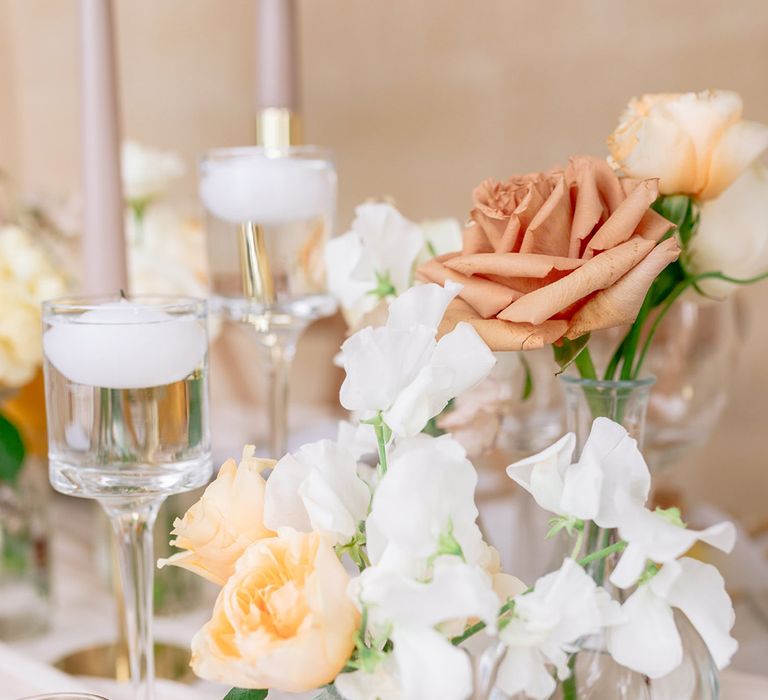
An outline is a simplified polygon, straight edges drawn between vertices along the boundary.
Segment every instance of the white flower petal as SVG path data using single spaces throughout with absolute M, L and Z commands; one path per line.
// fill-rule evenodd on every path
M 619 564 L 611 577 L 612 584 L 625 588 L 631 585 L 635 582 L 627 572 L 637 572 L 637 563 L 641 556 L 656 563 L 668 563 L 678 558 L 691 548 L 697 541 L 701 541 L 726 552 L 730 552 L 735 543 L 736 531 L 732 523 L 724 522 L 699 531 L 678 526 L 659 514 L 636 506 L 628 506 L 618 527 L 621 538 L 629 542 L 629 546 L 622 556 L 622 560 L 627 556 L 632 562 L 633 566 Z
M 345 700 L 408 700 L 403 693 L 396 662 L 393 657 L 389 656 L 377 666 L 371 674 L 361 670 L 349 673 L 342 673 L 338 675 L 334 683 L 335 687 Z
M 498 686 L 505 694 L 515 697 L 519 692 L 534 700 L 544 700 L 550 698 L 556 687 L 556 682 L 551 672 L 548 668 L 544 656 L 535 648 L 510 646 L 498 670 L 497 681 Z
M 326 243 L 324 256 L 329 290 L 338 300 L 345 309 L 351 309 L 362 299 L 369 296 L 371 309 L 376 303 L 375 297 L 369 294 L 376 286 L 375 280 L 363 280 L 353 279 L 351 275 L 352 271 L 358 263 L 362 255 L 363 249 L 359 236 L 355 232 L 351 231 L 333 238 Z
M 706 200 L 717 197 L 729 188 L 736 179 L 768 149 L 768 125 L 746 121 L 739 121 L 729 127 L 717 144 L 713 152 L 710 168 L 710 177 L 701 195 L 701 199 Z
M 566 471 L 570 465 L 575 447 L 575 435 L 569 432 L 554 444 L 537 454 L 519 461 L 507 467 L 507 475 L 522 487 L 532 494 L 537 503 L 546 510 L 559 514 L 564 514 L 561 507 L 561 501 Z
M 471 662 L 466 652 L 454 646 L 444 637 L 433 629 L 425 628 L 397 627 L 393 632 L 394 654 L 399 670 L 405 698 L 422 700 L 465 700 L 471 695 L 473 679 Z
M 398 293 L 405 291 L 411 284 L 414 263 L 424 244 L 423 232 L 416 224 L 408 220 L 391 204 L 383 203 L 368 203 L 356 207 L 356 217 L 352 224 L 352 231 L 358 236 L 361 243 L 362 254 L 351 273 L 353 279 L 373 282 L 371 289 L 376 287 L 376 275 L 387 275 Z
M 432 283 L 418 285 L 408 290 L 393 301 L 390 307 L 387 327 L 392 329 L 405 331 L 415 326 L 422 325 L 432 328 L 436 331 L 448 305 L 460 292 L 462 285 L 447 280 L 444 286 Z
M 668 603 L 656 595 L 648 585 L 643 585 L 622 604 L 625 621 L 606 630 L 607 649 L 618 663 L 652 678 L 658 678 L 669 673 L 681 663 L 683 652 L 680 636 L 675 623 L 672 610 Z
M 749 278 L 768 271 L 768 170 L 759 163 L 745 170 L 718 198 L 704 202 L 701 207 L 699 227 L 690 244 L 690 270 L 695 273 L 718 271 L 735 278 Z M 704 280 L 700 283 L 706 293 L 719 297 L 732 294 L 739 286 L 718 280 Z
M 313 530 L 323 532 L 331 536 L 336 544 L 348 542 L 356 534 L 357 526 L 366 516 L 370 499 L 369 488 L 357 475 L 357 463 L 354 455 L 331 441 L 323 440 L 318 442 L 305 445 L 296 452 L 288 455 L 279 461 L 267 482 L 265 497 L 265 524 L 274 530 L 287 526 L 304 532 Z
M 411 383 L 428 362 L 435 347 L 434 330 L 423 325 L 404 330 L 393 330 L 387 327 L 363 329 L 349 338 L 342 346 L 342 361 L 346 374 L 340 393 L 341 405 L 350 410 L 365 410 L 376 411 L 389 409 L 403 389 Z
M 477 472 L 464 455 L 463 448 L 450 437 L 430 438 L 424 435 L 422 439 L 414 439 L 399 447 L 390 457 L 388 470 L 376 490 L 367 523 L 377 530 L 380 538 L 417 558 L 428 558 L 437 552 L 439 538 L 450 531 L 461 547 L 466 561 L 472 563 L 478 561 L 482 553 L 482 537 L 476 522 L 478 513 L 474 500 Z
M 650 488 L 650 473 L 636 442 L 621 425 L 606 418 L 597 418 L 594 422 L 578 463 L 569 468 L 565 476 L 561 505 L 565 512 L 580 519 L 593 520 L 602 528 L 617 528 L 629 502 L 642 506 L 647 499 Z
M 738 643 L 730 634 L 735 621 L 735 617 L 732 603 L 726 591 L 723 577 L 714 566 L 689 558 L 684 558 L 666 565 L 648 584 L 656 593 L 663 596 L 670 605 L 679 609 L 686 615 L 707 646 L 718 668 L 722 669 L 727 666 L 738 648 Z

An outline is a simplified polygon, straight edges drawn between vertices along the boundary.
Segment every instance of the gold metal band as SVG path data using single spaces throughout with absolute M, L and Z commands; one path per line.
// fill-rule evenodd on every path
M 270 148 L 279 148 L 301 143 L 301 122 L 298 114 L 286 108 L 265 108 L 256 114 L 256 140 L 258 145 Z

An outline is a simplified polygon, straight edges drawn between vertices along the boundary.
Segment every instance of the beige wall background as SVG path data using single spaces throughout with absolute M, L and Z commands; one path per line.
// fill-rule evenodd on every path
M 339 156 L 341 226 L 348 224 L 354 204 L 371 195 L 390 194 L 408 217 L 465 216 L 471 189 L 481 178 L 546 167 L 576 152 L 605 153 L 604 141 L 629 97 L 637 93 L 727 87 L 743 94 L 748 118 L 768 122 L 768 3 L 763 0 L 571 0 L 301 0 L 300 7 L 304 107 L 308 140 L 333 147 Z M 143 142 L 179 151 L 190 164 L 190 173 L 175 195 L 194 206 L 194 158 L 210 146 L 244 144 L 253 140 L 254 8 L 250 0 L 116 0 L 124 134 Z M 11 171 L 29 193 L 64 195 L 79 189 L 79 158 L 76 0 L 0 0 L 0 167 Z M 755 523 L 767 520 L 768 461 L 762 441 L 768 416 L 768 330 L 764 322 L 768 284 L 745 292 L 753 332 L 745 342 L 731 403 L 708 448 L 689 458 L 681 471 L 692 497 L 702 494 Z M 333 353 L 338 324 L 309 335 L 299 352 L 299 368 L 315 357 L 314 371 L 302 385 L 300 399 L 314 400 L 330 395 L 339 375 L 315 369 Z

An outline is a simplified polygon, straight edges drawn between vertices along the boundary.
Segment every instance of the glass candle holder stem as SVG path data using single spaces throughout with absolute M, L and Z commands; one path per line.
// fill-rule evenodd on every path
M 267 443 L 269 448 L 269 458 L 280 459 L 287 451 L 289 390 L 290 373 L 296 350 L 296 336 L 269 334 L 258 334 L 262 360 L 266 369 L 267 384 L 266 389 L 269 434 Z
M 153 552 L 153 528 L 163 497 L 124 502 L 120 501 L 104 500 L 100 502 L 108 516 L 114 533 L 123 588 L 124 620 L 127 633 L 129 660 L 134 697 L 138 700 L 154 700 L 154 664 L 152 626 L 153 610 L 153 583 L 155 563 Z

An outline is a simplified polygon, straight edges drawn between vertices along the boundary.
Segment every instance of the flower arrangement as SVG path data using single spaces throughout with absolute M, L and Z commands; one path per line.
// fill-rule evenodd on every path
M 623 403 L 608 416 L 584 388 L 591 430 L 576 459 L 576 436 L 570 433 L 540 453 L 509 465 L 505 473 L 553 515 L 550 537 L 563 532 L 571 541 L 560 566 L 528 586 L 500 569 L 498 553 L 482 539 L 474 497 L 478 476 L 463 447 L 451 434 L 429 435 L 433 419 L 458 397 L 481 386 L 497 362 L 492 351 L 522 351 L 551 345 L 561 370 L 573 364 L 586 381 L 637 380 L 660 320 L 685 290 L 711 295 L 710 283 L 745 284 L 765 276 L 765 264 L 737 268 L 724 265 L 748 257 L 743 247 L 731 257 L 706 258 L 707 228 L 725 209 L 754 206 L 755 159 L 768 144 L 765 127 L 741 122 L 741 102 L 729 92 L 650 97 L 635 102 L 611 141 L 612 162 L 581 155 L 562 167 L 478 185 L 460 246 L 425 246 L 424 232 L 386 203 L 361 205 L 351 231 L 328 245 L 326 253 L 331 288 L 341 300 L 352 332 L 338 358 L 346 373 L 339 400 L 360 422 L 340 425 L 338 439 L 309 444 L 275 462 L 256 459 L 248 447 L 239 466 L 229 460 L 199 502 L 174 524 L 175 544 L 184 550 L 161 563 L 185 567 L 222 586 L 211 619 L 193 638 L 192 666 L 200 676 L 240 687 L 233 697 L 260 700 L 271 691 L 319 691 L 318 698 L 356 700 L 464 700 L 470 697 L 580 698 L 582 652 L 598 653 L 638 678 L 641 687 L 679 698 L 699 698 L 695 679 L 674 674 L 686 661 L 679 616 L 696 631 L 718 669 L 728 664 L 738 645 L 730 635 L 735 615 L 722 578 L 713 566 L 689 555 L 696 542 L 730 552 L 736 536 L 732 523 L 721 523 L 700 531 L 686 527 L 679 510 L 652 507 L 650 472 L 636 441 L 622 425 Z M 588 348 L 591 333 L 614 327 L 627 329 L 605 369 L 598 374 Z M 663 167 L 652 159 L 662 152 L 684 159 Z M 768 247 L 768 229 L 755 238 Z
M 461 323 L 438 340 L 436 336 L 445 311 L 462 290 L 449 280 L 443 287 L 432 282 L 409 289 L 391 303 L 386 325 L 360 330 L 343 344 L 340 358 L 346 371 L 340 403 L 364 416 L 358 427 L 343 423 L 337 440 L 309 444 L 277 461 L 256 459 L 247 447 L 239 465 L 230 459 L 196 505 L 174 524 L 175 544 L 185 550 L 162 562 L 187 568 L 222 586 L 211 619 L 192 639 L 192 667 L 198 675 L 252 690 L 241 697 L 265 698 L 270 690 L 301 692 L 318 688 L 321 698 L 466 700 L 479 682 L 468 647 L 481 636 L 499 659 L 494 685 L 505 693 L 545 699 L 560 685 L 567 693 L 581 639 L 601 632 L 615 661 L 651 679 L 663 677 L 682 663 L 682 648 L 671 610 L 679 608 L 699 631 L 719 666 L 726 665 L 737 647 L 730 635 L 734 615 L 721 578 L 713 566 L 684 556 L 697 540 L 729 551 L 735 530 L 728 522 L 700 532 L 685 528 L 677 512 L 649 510 L 650 473 L 635 442 L 618 423 L 598 418 L 578 460 L 573 461 L 575 438 L 570 433 L 542 453 L 510 466 L 507 473 L 555 516 L 553 530 L 571 533 L 572 545 L 560 568 L 528 586 L 500 570 L 498 554 L 482 540 L 474 498 L 477 475 L 462 446 L 451 435 L 432 437 L 420 432 L 451 398 L 485 378 L 495 360 L 471 324 Z M 591 532 L 604 546 L 590 549 Z M 619 558 L 607 579 L 605 564 Z M 665 632 L 662 645 L 653 630 Z

